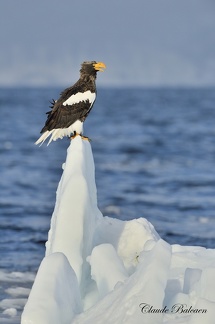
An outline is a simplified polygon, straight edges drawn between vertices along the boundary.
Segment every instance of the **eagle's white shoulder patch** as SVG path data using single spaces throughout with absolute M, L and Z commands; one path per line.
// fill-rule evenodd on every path
M 96 96 L 96 93 L 93 93 L 89 90 L 83 93 L 79 92 L 69 97 L 63 104 L 64 106 L 69 105 L 75 104 L 80 102 L 90 100 L 88 101 L 92 104 L 95 100 Z

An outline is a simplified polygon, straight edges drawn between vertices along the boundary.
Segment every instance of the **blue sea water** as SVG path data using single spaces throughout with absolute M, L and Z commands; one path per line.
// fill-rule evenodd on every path
M 85 123 L 85 135 L 90 136 L 95 161 L 99 208 L 104 215 L 126 220 L 143 217 L 149 220 L 163 239 L 172 244 L 199 245 L 209 248 L 215 248 L 215 126 L 215 89 L 160 89 L 128 88 L 126 89 L 98 89 L 97 100 L 91 113 Z M 66 150 L 69 145 L 69 139 L 59 140 L 48 146 L 44 145 L 40 147 L 34 145 L 46 118 L 45 112 L 49 110 L 49 100 L 58 98 L 61 89 L 53 88 L 16 88 L 0 89 L 0 121 L 1 125 L 0 138 L 0 308 L 0 323 L 17 323 L 24 304 L 27 293 L 23 293 L 19 288 L 30 288 L 35 274 L 45 251 L 45 244 L 55 201 L 56 189 L 62 173 L 61 167 L 66 158 Z M 1 314 L 5 309 L 10 307 L 18 309 L 18 315 L 12 319 L 6 314 Z

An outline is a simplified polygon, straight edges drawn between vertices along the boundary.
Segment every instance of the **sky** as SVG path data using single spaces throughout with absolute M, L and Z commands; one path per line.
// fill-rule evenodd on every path
M 97 0 L 0 0 L 0 86 L 47 86 L 70 85 L 78 80 L 80 65 L 84 60 L 94 60 L 106 62 L 107 67 L 105 73 L 98 76 L 100 86 L 215 86 L 215 0 Z

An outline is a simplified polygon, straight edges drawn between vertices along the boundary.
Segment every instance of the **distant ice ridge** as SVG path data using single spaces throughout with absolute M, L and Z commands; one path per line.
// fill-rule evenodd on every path
M 164 324 L 215 324 L 215 250 L 188 246 L 170 245 L 159 237 L 153 226 L 144 218 L 135 219 L 130 221 L 124 221 L 102 216 L 97 206 L 97 197 L 94 172 L 94 163 L 90 143 L 77 136 L 69 146 L 63 173 L 57 191 L 56 205 L 52 216 L 50 229 L 46 246 L 46 255 L 42 261 L 22 315 L 21 324 L 124 324 Z

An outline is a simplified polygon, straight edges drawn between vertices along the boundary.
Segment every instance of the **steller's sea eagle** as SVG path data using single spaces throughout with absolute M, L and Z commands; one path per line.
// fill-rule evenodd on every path
M 82 63 L 80 71 L 80 77 L 78 81 L 72 86 L 64 90 L 61 94 L 58 100 L 52 102 L 51 111 L 47 112 L 48 116 L 45 125 L 41 131 L 42 134 L 35 144 L 42 144 L 50 136 L 49 143 L 65 136 L 71 136 L 72 133 L 74 136 L 83 134 L 83 123 L 91 110 L 93 106 L 94 102 L 96 98 L 96 82 L 95 84 L 96 76 L 98 71 L 102 71 L 106 68 L 105 64 L 101 62 L 91 61 L 87 61 Z

